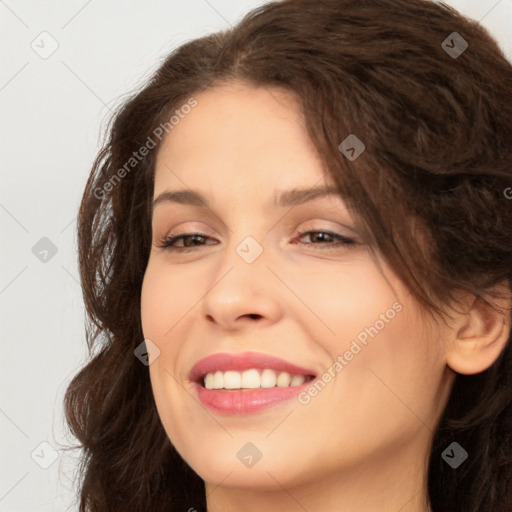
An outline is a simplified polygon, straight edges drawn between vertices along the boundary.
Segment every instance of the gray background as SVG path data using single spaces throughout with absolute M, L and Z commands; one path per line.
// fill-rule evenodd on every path
M 190 39 L 228 27 L 253 7 L 264 4 L 264 0 L 110 1 L 82 0 L 45 2 L 0 0 L 0 131 L 1 170 L 0 177 L 0 224 L 2 247 L 0 255 L 0 333 L 1 337 L 0 382 L 0 512 L 42 512 L 76 510 L 75 497 L 70 481 L 78 453 L 62 452 L 61 447 L 75 442 L 65 427 L 62 412 L 63 393 L 68 383 L 85 361 L 84 314 L 77 267 L 75 224 L 80 198 L 111 109 L 156 69 L 162 57 L 173 48 Z M 451 0 L 446 2 L 484 25 L 495 37 L 512 61 L 512 0 Z

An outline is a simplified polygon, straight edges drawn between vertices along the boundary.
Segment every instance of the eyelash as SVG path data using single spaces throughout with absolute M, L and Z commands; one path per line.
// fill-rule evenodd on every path
M 340 247 L 353 245 L 357 243 L 356 241 L 352 239 L 339 234 L 328 231 L 317 231 L 308 230 L 298 233 L 297 238 L 301 238 L 305 235 L 318 234 L 326 234 L 339 240 L 338 242 L 325 248 L 326 243 L 315 244 L 313 243 L 307 243 L 304 245 L 320 245 L 325 247 L 311 247 L 314 250 L 334 250 Z M 186 247 L 178 247 L 173 245 L 176 241 L 190 237 L 198 236 L 207 239 L 211 237 L 198 232 L 196 233 L 185 233 L 174 236 L 170 235 L 160 240 L 158 247 L 164 249 L 171 251 L 187 252 L 201 246 L 201 245 Z

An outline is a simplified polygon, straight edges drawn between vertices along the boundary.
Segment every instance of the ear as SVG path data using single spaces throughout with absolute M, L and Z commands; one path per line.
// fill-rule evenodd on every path
M 450 332 L 447 348 L 446 359 L 447 365 L 456 372 L 462 374 L 475 374 L 485 371 L 496 361 L 508 342 L 510 334 L 512 299 L 510 285 L 507 280 L 491 289 L 501 294 L 499 299 L 493 298 L 487 300 L 498 307 L 494 308 L 481 298 L 467 292 L 464 297 L 466 308 L 466 313 L 458 313 Z

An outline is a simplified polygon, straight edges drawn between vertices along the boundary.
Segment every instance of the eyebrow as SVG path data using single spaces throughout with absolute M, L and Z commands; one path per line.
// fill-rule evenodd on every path
M 342 197 L 337 188 L 329 186 L 327 187 L 322 187 L 299 189 L 293 189 L 281 192 L 279 196 L 274 196 L 273 206 L 278 207 L 283 207 L 299 205 L 323 197 L 331 195 Z M 166 191 L 158 195 L 153 202 L 153 208 L 160 203 L 171 202 L 187 205 L 198 206 L 204 208 L 209 208 L 208 201 L 200 192 L 192 190 L 178 190 L 174 191 Z

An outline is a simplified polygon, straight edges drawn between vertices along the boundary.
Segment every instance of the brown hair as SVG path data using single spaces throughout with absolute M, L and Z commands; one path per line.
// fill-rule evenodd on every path
M 141 286 L 150 251 L 154 163 L 159 144 L 114 182 L 132 155 L 187 99 L 210 87 L 237 79 L 259 87 L 278 86 L 295 93 L 301 104 L 309 134 L 329 173 L 375 247 L 428 311 L 443 313 L 445 305 L 455 305 L 455 290 L 467 290 L 492 303 L 491 287 L 505 281 L 509 293 L 512 274 L 512 202 L 505 193 L 512 185 L 512 67 L 488 32 L 450 7 L 427 0 L 285 0 L 258 7 L 232 29 L 191 41 L 172 52 L 145 86 L 118 109 L 108 129 L 108 139 L 95 161 L 80 206 L 78 226 L 80 271 L 87 316 L 86 332 L 91 361 L 71 380 L 65 396 L 65 417 L 84 451 L 80 471 L 80 512 L 206 510 L 204 483 L 175 451 L 161 424 L 152 395 L 148 369 L 132 353 L 143 339 L 140 315 Z M 429 465 L 428 488 L 430 504 L 434 512 L 508 512 L 512 507 L 512 345 L 510 336 L 505 349 L 491 367 L 478 375 L 457 375 L 446 409 L 435 432 Z M 454 471 L 440 455 L 455 440 L 470 454 L 468 460 Z M 340 152 L 339 144 L 352 133 L 365 143 L 365 151 L 353 162 Z M 456 31 L 468 44 L 468 48 L 456 58 L 441 43 Z M 422 244 L 415 228 L 422 228 Z

